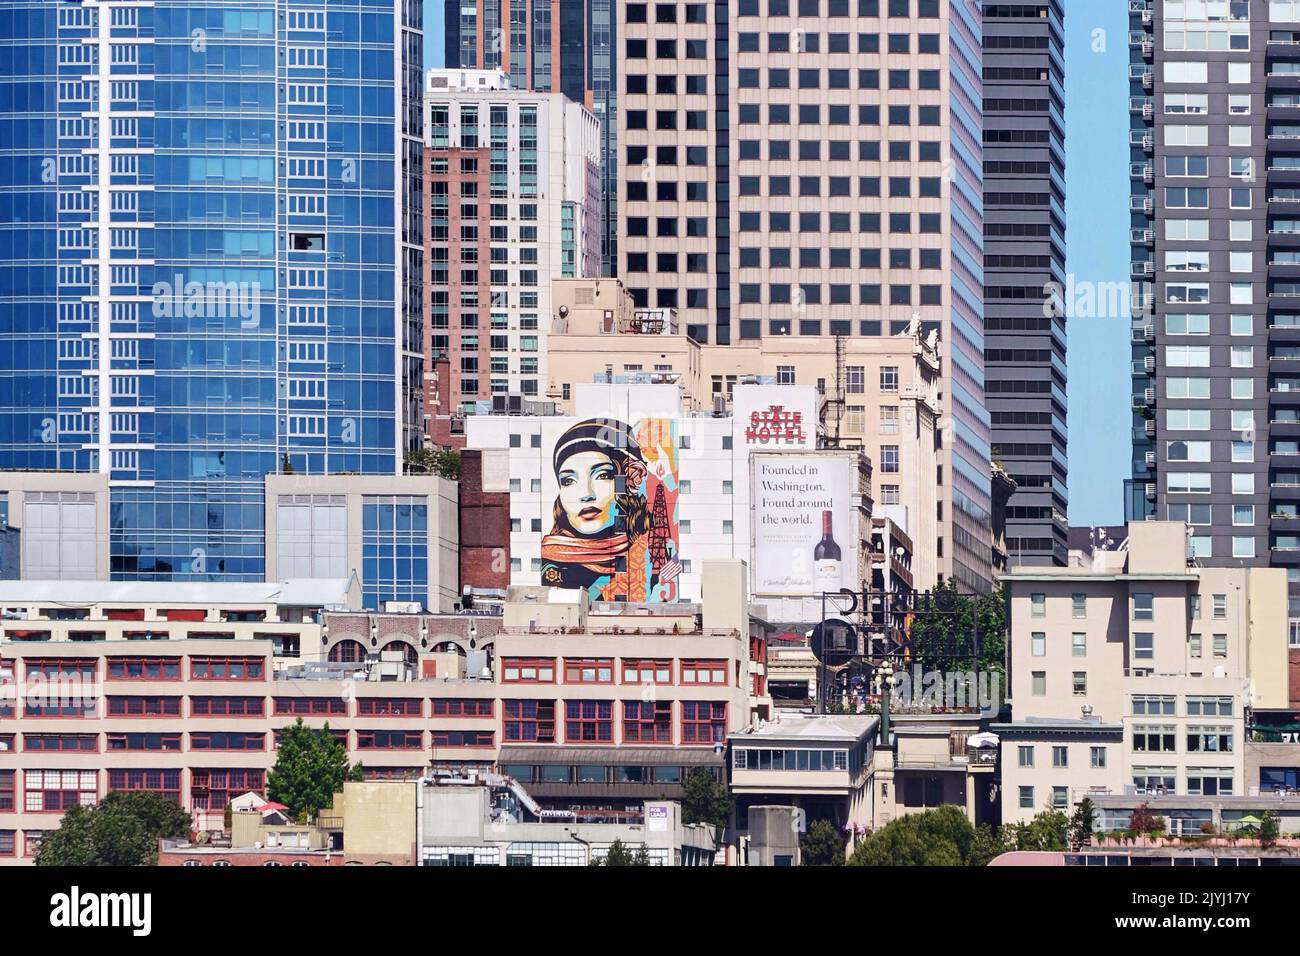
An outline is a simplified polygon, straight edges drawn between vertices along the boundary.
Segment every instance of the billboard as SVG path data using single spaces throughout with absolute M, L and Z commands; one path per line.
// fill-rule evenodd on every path
M 553 502 L 551 514 L 542 519 L 550 528 L 541 541 L 541 583 L 546 586 L 585 589 L 592 600 L 624 600 L 630 602 L 666 602 L 678 600 L 681 568 L 678 525 L 679 465 L 677 423 L 671 419 L 645 419 L 632 424 L 609 418 L 593 418 L 544 430 L 543 501 Z
M 858 586 L 857 519 L 853 504 L 855 481 L 852 455 L 757 455 L 752 457 L 753 551 L 753 588 L 754 594 L 808 596 Z

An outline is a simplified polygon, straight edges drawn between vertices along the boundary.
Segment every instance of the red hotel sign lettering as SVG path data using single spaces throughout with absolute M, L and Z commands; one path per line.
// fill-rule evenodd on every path
M 765 411 L 752 411 L 745 435 L 747 442 L 762 444 L 801 444 L 806 440 L 802 420 L 802 412 L 785 410 L 782 405 L 772 405 Z

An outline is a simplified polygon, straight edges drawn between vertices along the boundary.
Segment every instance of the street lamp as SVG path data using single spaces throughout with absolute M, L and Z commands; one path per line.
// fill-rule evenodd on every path
M 893 668 L 887 657 L 876 670 L 876 676 L 881 703 L 881 746 L 888 747 L 889 742 L 889 709 L 890 699 L 895 680 Z

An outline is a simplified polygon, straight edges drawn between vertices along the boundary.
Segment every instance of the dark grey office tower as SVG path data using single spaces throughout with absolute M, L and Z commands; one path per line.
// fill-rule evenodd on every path
M 1018 484 L 1007 506 L 1006 546 L 1009 565 L 1064 565 L 1067 554 L 1067 515 L 1066 335 L 1064 310 L 1044 309 L 1045 290 L 1066 286 L 1063 6 L 1059 1 L 1041 2 L 985 4 L 983 9 L 985 373 L 985 396 L 991 420 L 993 456 Z
M 1291 587 L 1291 622 L 1300 615 L 1300 454 L 1300 1 L 1149 2 L 1130 0 L 1131 227 L 1132 273 L 1144 282 L 1133 295 L 1133 475 L 1126 498 L 1127 517 L 1184 520 L 1191 526 L 1189 550 L 1203 566 L 1285 566 Z
M 515 88 L 563 92 L 569 99 L 587 106 L 602 122 L 602 275 L 615 275 L 617 262 L 616 189 L 617 147 L 615 19 L 612 0 L 445 0 L 445 67 L 452 69 L 505 70 Z

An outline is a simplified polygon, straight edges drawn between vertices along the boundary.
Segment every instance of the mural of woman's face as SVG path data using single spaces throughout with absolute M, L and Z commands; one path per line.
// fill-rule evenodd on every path
M 560 502 L 573 529 L 580 534 L 589 535 L 597 533 L 612 525 L 615 490 L 616 467 L 608 456 L 598 451 L 587 451 L 575 454 L 564 460 L 557 475 Z

